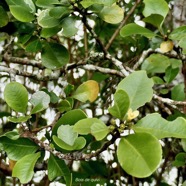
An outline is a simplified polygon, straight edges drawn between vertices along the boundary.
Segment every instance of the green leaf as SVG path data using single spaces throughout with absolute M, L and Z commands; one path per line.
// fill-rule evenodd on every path
M 148 78 L 146 72 L 144 71 L 138 71 L 134 72 L 125 78 L 118 84 L 117 91 L 120 90 L 124 90 L 128 95 L 130 99 L 130 108 L 134 111 L 141 106 L 142 106 L 147 102 L 149 102 L 152 98 L 153 94 L 153 90 L 152 88 L 153 84 L 153 80 Z
M 181 141 L 181 145 L 184 151 L 186 152 L 186 138 L 182 138 Z
M 5 1 L 9 4 L 7 5 L 17 5 L 23 7 L 29 11 L 29 12 L 34 13 L 35 13 L 36 10 L 35 5 L 32 0 L 24 0 L 20 1 L 14 0 L 7 0 Z
M 7 132 L 1 136 L 0 137 L 3 137 L 4 136 L 12 140 L 17 140 L 20 136 L 17 130 L 15 130 Z
M 184 86 L 185 88 L 184 83 L 181 83 L 173 87 L 173 89 L 171 91 L 171 99 L 178 101 L 184 101 L 185 99 Z
M 186 121 L 184 118 L 180 117 L 179 117 L 173 121 L 168 121 L 164 119 L 157 113 L 152 113 L 154 114 L 150 114 L 140 120 L 137 124 L 132 127 L 135 132 L 146 132 L 151 134 L 159 139 L 164 138 L 172 137 L 177 138 L 186 138 Z
M 76 90 L 72 97 L 82 102 L 86 102 L 88 100 L 91 102 L 95 101 L 97 98 L 99 91 L 99 86 L 97 82 L 93 80 L 89 80 L 85 82 L 80 85 Z
M 0 6 L 0 18 L 1 16 L 0 23 L 0 27 L 3 27 L 7 25 L 9 21 L 9 19 L 8 15 L 5 10 L 4 10 L 2 6 Z
M 72 109 L 72 107 L 69 101 L 67 100 L 61 100 L 63 101 L 59 102 L 58 106 L 57 104 L 57 109 L 61 112 L 68 111 Z
M 60 7 L 55 7 L 50 9 L 49 14 L 50 16 L 56 18 L 57 19 L 66 17 L 70 14 L 70 10 L 66 7 L 58 6 Z
M 18 123 L 25 122 L 32 117 L 30 116 L 21 116 L 19 117 L 8 117 L 8 120 L 14 123 Z
M 91 127 L 91 134 L 95 137 L 97 141 L 99 141 L 105 138 L 109 132 L 109 130 L 107 126 L 103 123 L 99 122 L 100 123 L 93 123 Z
M 172 68 L 172 66 L 170 66 L 166 69 L 164 79 L 167 83 L 169 83 L 174 80 L 174 79 L 178 74 L 180 70 L 179 68 Z
M 147 73 L 164 73 L 167 68 L 170 64 L 170 61 L 168 57 L 160 54 L 153 54 L 151 55 L 147 58 L 145 60 L 142 65 L 141 69 L 147 71 Z
M 57 122 L 53 128 L 52 133 L 52 135 L 57 135 L 57 130 L 59 126 L 66 124 L 73 125 L 80 120 L 85 119 L 83 118 L 87 118 L 87 116 L 82 110 L 78 109 L 74 109 L 74 110 L 69 111 L 64 114 Z
M 65 65 L 69 62 L 69 54 L 67 49 L 62 45 L 54 43 L 50 43 L 46 42 L 44 44 L 43 52 L 42 50 L 41 56 L 42 64 L 46 67 L 50 69 L 54 69 L 63 67 Z
M 85 147 L 86 143 L 86 141 L 84 137 L 80 137 L 76 138 L 75 142 L 74 142 L 73 146 L 69 145 L 56 136 L 54 135 L 52 136 L 54 143 L 55 141 L 55 144 L 61 148 L 69 151 L 78 150 L 79 150 Z
M 27 108 L 28 98 L 28 93 L 25 87 L 21 84 L 17 82 L 10 82 L 10 83 L 6 85 L 4 92 L 4 98 L 7 104 L 14 110 L 18 112 L 25 113 Z
M 73 130 L 79 134 L 86 135 L 91 133 L 91 126 L 95 123 L 100 123 L 101 125 L 105 125 L 100 119 L 94 118 L 84 118 L 86 119 L 82 119 L 78 121 L 78 122 L 74 124 L 74 126 Z
M 29 42 L 26 46 L 25 50 L 28 52 L 33 52 L 34 53 L 40 51 L 42 49 L 42 45 L 39 39 L 38 38 L 34 38 L 31 42 L 30 40 Z
M 38 149 L 39 147 L 32 141 L 26 138 L 20 138 L 16 140 L 13 140 L 6 137 L 1 137 L 0 142 L 3 146 L 4 151 L 8 154 L 9 159 L 17 161 L 18 160 L 24 156 L 28 154 L 35 153 Z
M 169 36 L 170 39 L 175 40 L 180 40 L 185 37 L 186 37 L 186 26 L 181 26 L 173 30 Z
M 148 29 L 138 25 L 134 23 L 129 23 L 131 24 L 128 24 L 123 27 L 122 28 L 120 31 L 120 35 L 123 37 L 125 37 L 138 34 L 138 35 L 142 35 L 148 38 L 152 38 L 152 37 L 156 36 L 156 34 Z
M 173 166 L 175 166 L 180 167 L 185 165 L 186 163 L 186 153 L 182 152 L 178 154 L 177 154 L 175 158 L 175 162 L 174 160 L 173 163 L 172 162 Z
M 56 4 L 60 4 L 58 0 L 37 0 L 36 3 L 37 6 L 44 8 L 50 8 L 54 6 Z
M 49 11 L 50 13 L 50 9 L 45 9 L 47 10 L 42 10 L 39 14 L 38 18 L 37 16 L 38 23 L 41 27 L 46 28 L 50 28 L 58 26 L 60 24 L 60 20 L 50 16 Z
M 57 34 L 61 29 L 59 26 L 55 26 L 57 27 L 47 28 L 42 28 L 41 33 L 41 37 L 48 38 L 52 36 Z
M 102 4 L 107 6 L 111 6 L 112 4 L 116 2 L 116 0 L 84 0 L 82 1 L 81 2 L 82 6 L 85 8 L 86 8 L 92 5 L 97 4 Z
M 71 183 L 72 181 L 71 174 L 68 167 L 65 162 L 65 161 L 60 159 L 57 157 L 56 157 L 52 154 L 51 153 L 48 161 L 48 176 L 50 181 L 51 181 L 60 176 L 63 176 L 66 182 L 66 184 L 67 186 L 71 186 L 72 185 Z
M 19 160 L 18 160 L 13 169 L 12 176 L 15 177 L 19 178 L 21 183 L 24 184 L 28 183 L 32 178 L 34 174 L 34 167 L 37 161 L 41 154 L 40 153 L 39 151 L 38 153 L 34 154 L 30 154 L 25 156 Z
M 135 177 L 142 178 L 150 176 L 158 167 L 161 161 L 162 155 L 162 151 L 161 146 L 157 138 L 147 133 L 137 133 L 139 134 L 134 134 L 121 138 L 117 151 L 117 154 L 118 160 L 122 168 L 129 174 Z
M 114 5 L 110 6 L 104 6 L 102 10 L 100 11 L 98 15 L 99 15 L 99 17 L 105 21 L 105 22 L 113 24 L 116 24 L 122 21 L 124 16 L 124 10 L 120 7 L 117 5 Z
M 62 34 L 66 37 L 70 37 L 75 35 L 77 33 L 78 29 L 77 27 L 76 29 L 75 22 L 76 24 L 76 19 L 72 17 L 66 17 L 68 18 L 64 18 L 62 22 L 62 26 L 63 30 Z
M 31 114 L 37 113 L 42 111 L 47 108 L 48 108 L 48 106 L 50 102 L 50 98 L 48 94 L 42 91 L 37 91 L 39 92 L 34 93 L 31 98 L 30 100 L 30 104 L 31 102 L 34 106 L 34 107 L 31 112 Z
M 145 21 L 143 22 L 149 23 L 158 28 L 162 27 L 161 26 L 162 21 L 163 22 L 164 17 L 162 15 L 156 14 L 152 14 L 142 20 Z
M 113 116 L 122 120 L 126 114 L 129 108 L 130 104 L 130 100 L 128 95 L 125 91 L 121 90 L 118 90 L 114 95 L 114 105 L 112 107 L 108 108 L 109 113 L 113 115 Z
M 78 133 L 73 131 L 73 126 L 67 125 L 62 125 L 58 128 L 57 133 L 58 138 L 59 138 L 67 144 L 71 146 L 73 146 L 76 139 L 77 139 L 78 135 Z
M 146 17 L 151 15 L 152 14 L 157 14 L 161 15 L 165 18 L 169 11 L 169 7 L 166 1 L 164 0 L 160 0 L 156 1 L 152 0 L 144 0 L 145 7 L 143 11 L 143 15 Z
M 10 11 L 13 16 L 18 20 L 22 22 L 30 22 L 34 20 L 35 19 L 34 14 L 29 11 L 31 10 L 27 10 L 29 9 L 18 5 L 10 5 L 9 8 L 10 6 Z
M 181 48 L 186 49 L 186 37 L 183 37 L 179 42 L 178 44 Z

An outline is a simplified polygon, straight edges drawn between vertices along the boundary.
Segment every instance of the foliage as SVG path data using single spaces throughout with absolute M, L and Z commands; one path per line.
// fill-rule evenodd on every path
M 18 185 L 22 184 L 35 185 L 47 185 L 59 183 L 69 186 L 76 185 L 141 185 L 145 183 L 160 185 L 179 185 L 184 184 L 186 173 L 185 167 L 186 161 L 186 119 L 185 115 L 186 65 L 185 59 L 186 49 L 186 26 L 182 24 L 178 25 L 174 17 L 176 9 L 182 7 L 178 2 L 167 0 L 132 0 L 128 1 L 120 0 L 29 0 L 1 0 L 0 5 L 0 122 L 1 129 L 0 133 L 0 185 Z M 178 172 L 172 184 L 168 179 L 174 169 Z M 182 13 L 179 20 L 182 22 Z

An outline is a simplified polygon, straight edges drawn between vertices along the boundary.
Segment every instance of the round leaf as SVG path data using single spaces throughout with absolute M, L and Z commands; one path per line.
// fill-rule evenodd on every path
M 122 168 L 129 174 L 135 177 L 142 178 L 150 176 L 156 169 L 160 163 L 162 156 L 162 151 L 161 146 L 157 138 L 147 133 L 138 133 L 140 134 L 135 134 L 129 135 L 126 137 L 124 137 L 120 140 L 119 145 L 117 151 L 118 160 Z
M 67 144 L 71 146 L 73 146 L 74 143 L 78 136 L 78 133 L 73 131 L 73 126 L 67 125 L 62 125 L 58 128 L 57 132 L 58 138 L 59 138 Z
M 92 5 L 97 4 L 101 4 L 109 6 L 111 6 L 114 2 L 115 4 L 116 0 L 82 0 L 81 3 L 84 8 L 86 8 Z
M 50 96 L 46 93 L 42 91 L 39 91 L 33 94 L 31 99 L 30 101 L 34 106 L 34 107 L 31 112 L 33 114 L 41 111 L 47 108 L 50 102 Z
M 42 52 L 41 55 L 42 64 L 46 67 L 50 69 L 53 69 L 60 68 L 66 64 L 68 63 L 69 59 L 69 54 L 67 49 L 63 46 L 59 44 L 53 43 L 48 43 L 46 41 Z
M 144 71 L 138 71 L 134 72 L 122 80 L 118 85 L 117 90 L 125 90 L 128 95 L 130 99 L 130 108 L 133 110 L 135 110 L 141 106 L 142 106 L 147 102 L 149 102 L 152 98 L 153 94 L 153 90 L 152 88 L 153 84 L 153 80 L 148 78 L 146 72 Z
M 86 143 L 86 141 L 84 137 L 80 137 L 76 138 L 75 142 L 74 142 L 73 146 L 71 146 L 67 144 L 59 138 L 58 137 L 54 135 L 55 136 L 52 136 L 55 143 L 56 144 L 61 148 L 69 151 L 75 150 L 79 150 L 85 147 Z
M 25 87 L 21 84 L 17 82 L 12 82 L 8 84 L 7 84 L 4 91 L 4 96 L 5 100 L 10 107 L 14 110 L 18 112 L 25 113 L 27 108 L 28 98 L 28 93 Z
M 73 95 L 73 98 L 77 99 L 82 102 L 86 102 L 88 100 L 91 102 L 95 101 L 98 95 L 99 91 L 99 87 L 97 82 L 93 80 L 88 80 L 90 81 L 87 81 L 80 85 L 77 89 Z
M 114 6 L 104 6 L 104 7 L 99 14 L 99 15 L 104 21 L 112 24 L 116 24 L 122 21 L 122 20 L 124 16 L 124 10 L 117 5 L 112 5 Z
M 163 16 L 165 18 L 169 10 L 169 8 L 167 2 L 164 0 L 160 0 L 156 1 L 152 0 L 144 0 L 145 6 L 145 7 L 143 11 L 144 16 L 146 17 L 151 15 L 152 14 L 159 14 Z
M 38 19 L 38 23 L 41 27 L 46 28 L 51 28 L 56 26 L 60 24 L 60 20 L 55 18 L 55 17 L 50 16 L 49 11 L 50 13 L 50 9 L 45 9 L 47 10 L 43 10 L 39 15 L 37 21 Z

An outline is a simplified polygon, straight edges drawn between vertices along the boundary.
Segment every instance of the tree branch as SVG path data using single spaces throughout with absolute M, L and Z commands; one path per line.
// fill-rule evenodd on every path
M 119 26 L 115 31 L 113 34 L 105 47 L 106 50 L 108 50 L 112 44 L 114 40 L 117 36 L 119 33 L 121 29 L 126 23 L 127 21 L 134 11 L 139 3 L 140 3 L 141 0 L 136 0 L 135 4 L 133 6 L 128 13 L 126 17 L 124 17 L 124 18 L 121 22 Z

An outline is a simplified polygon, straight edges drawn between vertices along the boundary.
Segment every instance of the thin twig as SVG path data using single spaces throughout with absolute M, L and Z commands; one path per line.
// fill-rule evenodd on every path
M 117 36 L 119 33 L 121 29 L 126 23 L 127 21 L 134 11 L 139 3 L 140 3 L 141 0 L 137 0 L 136 2 L 130 10 L 126 16 L 127 17 L 123 17 L 125 18 L 123 19 L 118 27 L 113 34 L 105 47 L 106 50 L 108 50 L 112 44 L 114 40 Z

